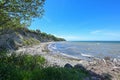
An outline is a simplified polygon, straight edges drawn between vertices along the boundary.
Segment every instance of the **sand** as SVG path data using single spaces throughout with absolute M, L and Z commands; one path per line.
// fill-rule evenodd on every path
M 81 63 L 85 65 L 87 65 L 83 63 L 85 63 L 88 62 L 80 59 L 77 59 L 70 57 L 62 55 L 58 53 L 53 53 L 49 51 L 47 46 L 53 42 L 45 42 L 47 43 L 42 43 L 38 45 L 30 46 L 25 47 L 25 46 L 16 51 L 17 52 L 26 53 L 34 55 L 38 54 L 42 56 L 46 59 L 48 65 L 51 66 L 55 66 L 56 65 L 57 66 L 64 67 L 65 64 L 68 63 L 72 65 L 73 66 L 77 64 L 81 64 Z

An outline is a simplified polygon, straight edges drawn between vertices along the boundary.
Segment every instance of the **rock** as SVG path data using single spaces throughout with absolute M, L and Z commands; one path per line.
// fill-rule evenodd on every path
M 111 57 L 107 56 L 103 58 L 106 60 L 110 60 L 110 58 Z
M 101 79 L 94 76 L 90 78 L 92 79 L 90 80 L 101 80 Z
M 102 78 L 103 76 L 104 80 L 111 80 L 112 76 L 110 74 L 106 73 L 102 73 Z
M 91 80 L 89 79 L 91 78 L 87 77 L 83 80 Z
M 64 68 L 72 68 L 74 67 L 70 64 L 69 63 L 65 64 Z
M 83 65 L 79 64 L 76 64 L 74 67 L 74 68 L 84 70 L 86 70 Z
M 10 38 L 7 40 L 7 44 L 9 48 L 15 50 L 19 48 L 17 47 L 14 40 Z
M 90 70 L 88 71 L 91 76 L 96 76 L 98 75 Z

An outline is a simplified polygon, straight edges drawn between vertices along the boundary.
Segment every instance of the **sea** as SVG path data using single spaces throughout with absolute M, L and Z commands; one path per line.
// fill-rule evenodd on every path
M 57 42 L 51 43 L 48 47 L 48 49 L 54 53 L 56 53 L 71 57 L 82 59 L 84 59 L 92 57 L 103 59 L 103 58 L 107 57 L 120 59 L 120 41 L 67 41 L 63 42 Z

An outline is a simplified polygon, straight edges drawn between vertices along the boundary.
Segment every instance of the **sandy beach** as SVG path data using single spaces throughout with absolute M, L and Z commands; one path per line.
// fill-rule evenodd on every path
M 68 63 L 74 66 L 75 64 L 84 63 L 86 63 L 84 61 L 80 59 L 76 59 L 71 57 L 65 56 L 58 53 L 53 53 L 49 51 L 47 46 L 53 42 L 48 42 L 46 43 L 42 43 L 39 45 L 31 46 L 27 47 L 23 47 L 16 51 L 16 52 L 27 53 L 34 55 L 38 54 L 42 56 L 46 59 L 47 63 L 49 66 L 53 66 L 58 65 L 56 66 L 64 67 L 65 64 Z
M 42 44 L 27 47 L 23 47 L 16 51 L 17 52 L 26 53 L 34 55 L 38 54 L 42 56 L 46 59 L 47 65 L 48 66 L 57 66 L 64 67 L 65 64 L 68 63 L 72 65 L 73 66 L 77 64 L 81 64 L 88 70 L 90 70 L 96 73 L 97 74 L 111 77 L 112 80 L 120 80 L 120 61 L 116 61 L 114 60 L 112 61 L 108 59 L 100 60 L 102 59 L 93 59 L 92 61 L 88 61 L 80 59 L 78 59 L 62 55 L 58 53 L 54 53 L 48 50 L 48 45 L 52 43 L 53 42 L 48 42 L 44 43 L 40 43 Z

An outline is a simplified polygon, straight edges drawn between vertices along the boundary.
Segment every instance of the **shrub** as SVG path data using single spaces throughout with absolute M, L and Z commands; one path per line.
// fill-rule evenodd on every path
M 9 54 L 1 52 L 0 55 L 0 80 L 29 80 L 31 78 L 31 74 L 34 69 L 38 69 L 42 68 L 43 64 L 45 63 L 45 59 L 39 55 L 34 55 L 22 54 L 18 54 L 14 53 L 7 55 Z
M 31 45 L 40 43 L 40 41 L 37 41 L 39 40 L 32 38 L 28 38 L 30 39 L 23 39 L 23 45 Z
M 88 73 L 79 69 L 77 69 L 71 68 L 71 69 L 60 67 L 49 67 L 41 69 L 37 70 L 34 70 L 32 74 L 32 76 L 33 80 L 82 80 L 86 77 L 89 76 Z
M 39 55 L 22 54 L 15 54 L 17 53 L 8 54 L 4 52 L 3 54 L 1 51 L 0 58 L 0 80 L 84 80 L 84 78 L 88 76 L 89 77 L 88 71 L 87 73 L 86 71 L 79 69 L 71 68 L 55 67 L 44 67 L 45 61 L 45 59 Z

